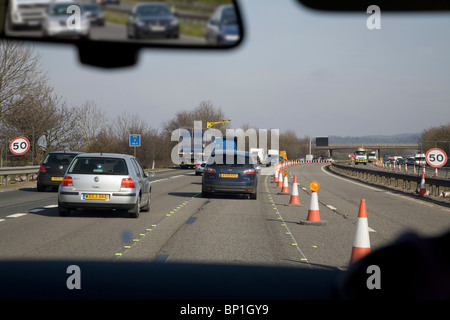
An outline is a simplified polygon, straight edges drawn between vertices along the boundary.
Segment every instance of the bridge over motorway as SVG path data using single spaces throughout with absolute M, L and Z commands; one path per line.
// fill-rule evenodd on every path
M 376 150 L 378 155 L 380 155 L 382 150 L 387 150 L 391 149 L 391 150 L 395 149 L 396 150 L 400 149 L 409 150 L 420 150 L 420 145 L 418 144 L 375 144 L 334 144 L 326 146 L 316 146 L 316 150 L 328 150 L 329 157 L 333 157 L 332 152 L 334 150 L 348 150 L 352 151 L 356 150 L 362 146 L 367 150 L 370 151 Z

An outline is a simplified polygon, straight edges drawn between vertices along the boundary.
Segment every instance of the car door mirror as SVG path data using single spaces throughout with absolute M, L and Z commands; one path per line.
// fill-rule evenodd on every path
M 150 177 L 154 177 L 155 176 L 155 172 L 149 171 L 144 173 L 146 174 L 145 175 L 148 179 Z

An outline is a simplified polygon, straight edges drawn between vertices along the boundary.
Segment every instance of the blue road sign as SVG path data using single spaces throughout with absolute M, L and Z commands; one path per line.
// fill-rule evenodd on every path
M 129 146 L 132 147 L 140 147 L 140 134 L 130 134 L 129 139 Z

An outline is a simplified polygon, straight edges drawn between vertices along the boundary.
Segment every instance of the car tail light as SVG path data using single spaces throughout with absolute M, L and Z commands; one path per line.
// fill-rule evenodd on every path
M 256 170 L 254 169 L 248 169 L 243 172 L 245 174 L 255 174 L 256 172 Z
M 135 188 L 135 186 L 134 181 L 130 178 L 123 178 L 121 182 L 121 188 Z
M 209 169 L 204 169 L 204 172 L 207 173 L 216 173 L 216 170 L 215 169 L 207 168 Z
M 72 177 L 69 176 L 65 176 L 63 179 L 62 186 L 65 187 L 73 187 L 73 182 Z
M 39 172 L 44 173 L 46 172 L 46 167 L 43 165 L 41 165 L 39 171 Z

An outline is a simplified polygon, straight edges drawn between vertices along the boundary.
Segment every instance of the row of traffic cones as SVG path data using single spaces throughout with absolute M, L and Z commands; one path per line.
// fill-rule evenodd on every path
M 370 253 L 370 242 L 368 225 L 366 205 L 365 199 L 361 199 L 356 226 L 356 227 L 350 259 L 350 264 L 352 264 L 366 255 Z M 300 220 L 300 224 L 319 226 L 324 225 L 328 222 L 320 219 L 320 215 L 317 190 L 319 189 L 319 184 L 315 181 L 310 184 L 311 195 L 307 218 L 306 220 Z M 298 192 L 298 183 L 296 175 L 294 175 L 293 188 L 289 203 L 288 205 L 299 206 L 300 202 Z M 287 174 L 284 175 L 284 180 L 280 171 L 278 178 L 277 187 L 282 187 L 282 191 L 278 194 L 289 194 L 287 178 Z M 281 185 L 279 181 L 283 181 Z

